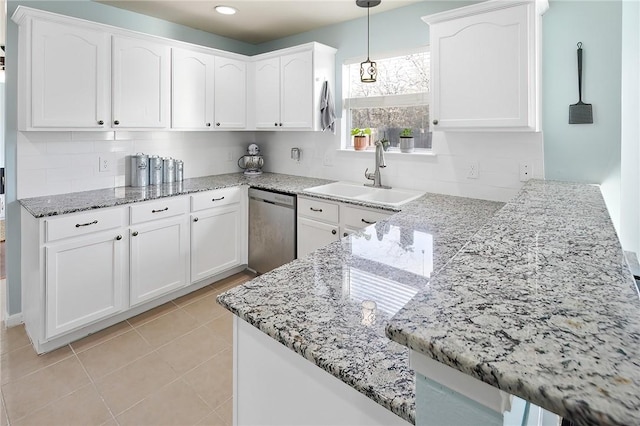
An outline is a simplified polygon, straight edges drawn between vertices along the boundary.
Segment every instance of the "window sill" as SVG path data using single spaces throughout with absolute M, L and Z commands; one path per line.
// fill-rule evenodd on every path
M 386 151 L 384 152 L 385 156 L 398 157 L 414 158 L 427 157 L 435 157 L 438 155 L 431 150 L 419 149 L 415 151 L 410 153 L 403 153 L 398 150 Z M 372 146 L 368 149 L 364 150 L 356 150 L 352 148 L 342 148 L 337 150 L 338 153 L 345 153 L 371 155 L 375 154 L 375 150 Z

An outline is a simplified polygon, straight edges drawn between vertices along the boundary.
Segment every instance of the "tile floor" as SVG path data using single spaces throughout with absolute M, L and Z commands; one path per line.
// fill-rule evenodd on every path
M 248 272 L 235 275 L 47 354 L 38 357 L 31 346 L 22 326 L 6 329 L 0 326 L 1 386 L 0 425 L 181 425 L 232 425 L 232 315 L 214 300 L 219 293 L 253 278 Z M 4 296 L 0 303 L 4 308 Z

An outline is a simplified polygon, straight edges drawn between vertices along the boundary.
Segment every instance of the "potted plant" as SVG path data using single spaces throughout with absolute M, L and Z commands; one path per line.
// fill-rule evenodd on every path
M 371 129 L 369 128 L 362 129 L 358 128 L 354 128 L 351 130 L 351 134 L 353 137 L 353 145 L 355 150 L 365 150 L 369 144 L 368 140 L 371 133 Z
M 404 128 L 400 134 L 400 151 L 404 153 L 409 153 L 414 151 L 414 138 L 412 134 L 412 129 L 408 128 Z

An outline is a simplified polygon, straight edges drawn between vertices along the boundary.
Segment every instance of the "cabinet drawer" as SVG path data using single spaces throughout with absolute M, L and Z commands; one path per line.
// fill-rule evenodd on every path
M 186 214 L 188 211 L 188 197 L 184 196 L 180 196 L 176 197 L 170 197 L 150 202 L 146 202 L 134 205 L 130 207 L 130 213 L 131 225 L 147 221 Z
M 300 197 L 298 197 L 298 215 L 315 219 L 327 222 L 338 223 L 339 219 L 338 210 L 338 205 L 333 203 Z
M 124 224 L 124 208 L 118 208 L 116 209 L 100 209 L 76 214 L 72 214 L 45 220 L 45 240 L 48 242 L 70 237 L 80 236 L 95 232 L 122 227 Z
M 346 226 L 357 229 L 363 228 L 380 220 L 382 220 L 388 217 L 393 213 L 379 210 L 374 210 L 352 207 L 343 205 L 341 210 L 342 216 L 342 223 Z
M 191 195 L 191 211 L 193 212 L 220 206 L 239 202 L 241 200 L 242 190 L 240 187 L 229 187 L 200 193 Z

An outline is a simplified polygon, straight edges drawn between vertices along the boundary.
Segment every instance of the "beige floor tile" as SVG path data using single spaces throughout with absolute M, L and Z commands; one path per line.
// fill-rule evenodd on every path
M 177 305 L 181 307 L 188 304 L 192 303 L 195 301 L 212 293 L 213 289 L 209 286 L 204 287 L 172 301 Z
M 118 415 L 151 394 L 156 390 L 175 380 L 178 376 L 169 365 L 161 359 L 157 353 L 153 352 L 144 357 L 98 380 L 96 384 L 108 407 L 112 410 L 113 414 Z
M 153 394 L 132 408 L 117 416 L 118 423 L 122 426 L 142 426 L 147 425 L 151 426 L 172 425 L 193 425 L 202 420 L 211 410 L 183 380 L 177 380 Z
M 112 417 L 104 423 L 103 423 L 99 426 L 119 426 L 115 418 Z
M 4 396 L 1 391 L 0 394 L 0 426 L 7 426 L 10 424 L 9 423 L 5 406 L 4 400 Z
M 242 284 L 256 277 L 256 275 L 248 271 L 243 272 L 239 273 L 225 279 L 212 284 L 209 286 L 213 289 L 216 296 L 229 289 Z
M 134 317 L 127 319 L 128 323 L 134 327 L 138 327 L 151 321 L 161 317 L 177 309 L 177 304 L 176 306 L 173 302 L 169 302 L 164 304 L 145 312 Z
M 2 386 L 2 390 L 5 400 L 9 421 L 12 422 L 36 410 L 45 406 L 51 402 L 76 390 L 90 382 L 89 378 L 75 356 L 63 360 L 26 376 L 14 382 Z
M 122 367 L 149 353 L 153 350 L 149 344 L 132 327 L 130 331 L 111 339 L 78 354 L 78 357 L 93 379 L 97 379 Z
M 200 426 L 231 426 L 226 424 L 224 420 L 217 414 L 215 410 L 214 410 L 206 417 L 197 424 Z
M 227 312 L 219 317 L 207 323 L 206 322 L 206 326 L 214 332 L 214 335 L 220 337 L 226 341 L 230 344 L 234 343 L 233 342 L 233 315 L 231 312 Z
M 73 355 L 73 353 L 68 345 L 46 354 L 38 355 L 32 347 L 29 345 L 4 354 L 0 358 L 1 383 L 4 384 L 15 381 L 24 376 L 38 370 L 69 357 Z
M 93 334 L 72 343 L 71 346 L 76 353 L 82 352 L 120 335 L 132 330 L 131 326 L 127 321 L 123 321 L 112 326 Z
M 182 374 L 196 367 L 223 350 L 232 347 L 229 343 L 220 337 L 216 336 L 214 332 L 208 327 L 202 326 L 176 339 L 164 346 L 160 347 L 157 351 L 166 362 L 169 363 L 178 374 Z
M 215 410 L 216 414 L 221 418 L 222 418 L 226 426 L 231 426 L 233 422 L 233 399 L 231 398 L 225 402 Z
M 184 375 L 184 378 L 211 408 L 217 408 L 232 396 L 232 349 L 227 349 L 212 358 Z
M 150 343 L 152 347 L 157 348 L 189 332 L 198 326 L 198 322 L 191 316 L 181 309 L 177 309 L 169 313 L 137 328 L 137 331 Z
M 26 426 L 31 425 L 35 426 L 48 425 L 76 425 L 80 426 L 89 425 L 99 425 L 113 418 L 92 383 L 77 390 L 72 393 L 54 401 L 45 407 L 30 414 L 16 421 L 12 422 L 12 426 Z
M 217 303 L 215 295 L 211 294 L 181 308 L 197 320 L 199 324 L 203 324 L 224 314 L 227 310 L 219 304 Z
M 0 354 L 4 354 L 11 351 L 30 345 L 30 341 L 25 330 L 24 325 L 20 325 L 8 328 L 5 328 L 3 324 L 0 327 Z

